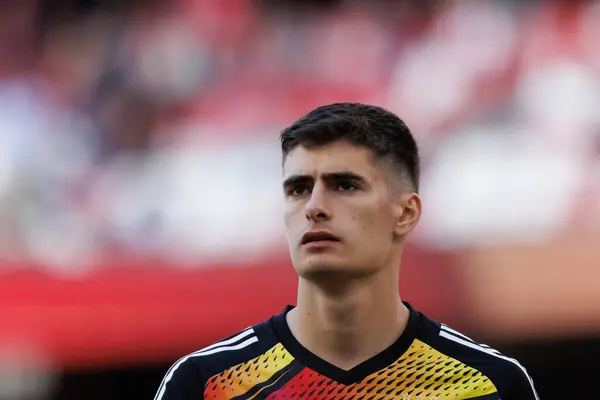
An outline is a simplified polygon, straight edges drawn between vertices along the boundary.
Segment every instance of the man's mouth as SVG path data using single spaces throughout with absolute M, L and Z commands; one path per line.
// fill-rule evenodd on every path
M 340 242 L 339 238 L 329 232 L 325 231 L 313 231 L 311 232 L 307 232 L 302 236 L 301 243 L 303 245 L 322 243 L 333 242 Z

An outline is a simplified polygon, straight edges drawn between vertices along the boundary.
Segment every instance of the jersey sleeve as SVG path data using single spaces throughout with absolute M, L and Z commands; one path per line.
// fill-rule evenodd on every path
M 203 400 L 204 384 L 200 374 L 191 359 L 186 357 L 178 361 L 168 370 L 159 387 L 154 400 Z
M 514 363 L 512 367 L 510 375 L 511 379 L 507 380 L 505 385 L 498 388 L 503 400 L 540 400 L 535 389 L 533 381 L 525 369 L 520 364 Z

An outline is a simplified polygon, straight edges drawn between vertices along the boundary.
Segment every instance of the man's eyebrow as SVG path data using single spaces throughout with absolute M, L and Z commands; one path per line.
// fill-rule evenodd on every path
M 349 171 L 345 171 L 341 172 L 335 172 L 325 173 L 321 175 L 322 179 L 330 181 L 338 181 L 347 180 L 359 182 L 367 182 L 367 180 L 362 176 L 356 173 Z M 300 184 L 304 184 L 309 183 L 314 181 L 313 177 L 309 175 L 292 175 L 284 180 L 283 187 L 287 187 Z
M 284 188 L 287 187 L 300 184 L 303 184 L 314 181 L 314 180 L 311 176 L 307 175 L 292 175 L 284 180 L 283 185 Z
M 326 180 L 336 180 L 334 181 L 346 180 L 366 182 L 367 180 L 362 176 L 356 173 L 349 171 L 345 171 L 341 172 L 336 172 L 326 173 L 322 174 L 322 178 Z

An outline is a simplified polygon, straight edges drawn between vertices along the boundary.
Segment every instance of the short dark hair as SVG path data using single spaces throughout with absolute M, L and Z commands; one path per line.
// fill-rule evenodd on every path
M 419 156 L 418 147 L 414 138 L 406 124 L 395 114 L 381 107 L 358 103 L 335 103 L 316 108 L 283 130 L 280 135 L 283 161 L 296 146 L 302 146 L 307 148 L 323 146 L 336 141 L 344 140 L 356 145 L 363 146 L 371 150 L 377 160 L 390 160 L 398 170 L 407 174 L 416 192 L 419 185 Z

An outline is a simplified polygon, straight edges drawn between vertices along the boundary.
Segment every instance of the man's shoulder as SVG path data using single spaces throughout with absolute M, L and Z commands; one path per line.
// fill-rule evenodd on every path
M 522 367 L 518 361 L 507 356 L 498 350 L 486 344 L 477 341 L 443 323 L 437 323 L 437 334 L 428 336 L 428 341 L 442 352 L 464 363 L 483 368 L 494 368 L 507 373 L 513 373 L 518 371 L 522 371 Z
M 278 343 L 277 339 L 270 325 L 270 319 L 266 321 L 256 324 L 189 354 L 181 358 L 178 363 L 185 364 L 183 363 L 191 364 L 205 379 L 221 372 L 233 366 L 244 363 L 257 357 L 264 353 Z
M 271 319 L 247 328 L 182 357 L 170 366 L 159 387 L 155 400 L 172 399 L 179 399 L 182 393 L 186 393 L 188 397 L 181 398 L 200 398 L 205 385 L 210 378 L 236 366 L 244 364 L 260 356 L 278 343 L 271 325 Z
M 487 344 L 481 343 L 443 323 L 436 322 L 425 317 L 427 329 L 425 329 L 422 339 L 428 345 L 440 353 L 469 367 L 488 377 L 493 383 L 501 394 L 518 389 L 527 393 L 531 393 L 531 397 L 522 397 L 526 399 L 537 399 L 532 380 L 524 366 L 517 360 L 506 355 Z M 505 394 L 505 398 L 513 398 Z

